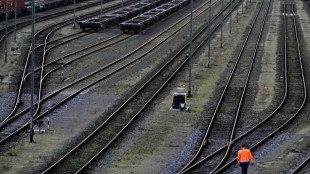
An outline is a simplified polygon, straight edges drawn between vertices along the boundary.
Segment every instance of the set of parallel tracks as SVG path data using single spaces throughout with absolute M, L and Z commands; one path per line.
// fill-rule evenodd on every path
M 72 20 L 67 20 L 62 22 L 48 26 L 42 29 L 35 34 L 36 40 L 36 45 L 39 45 L 35 48 L 36 50 L 36 58 L 42 65 L 34 71 L 39 71 L 40 75 L 35 78 L 37 83 L 36 83 L 40 87 L 36 88 L 37 98 L 38 103 L 35 105 L 37 106 L 35 114 L 38 114 L 40 110 L 40 106 L 42 89 L 43 82 L 46 75 L 44 75 L 44 67 L 52 64 L 58 61 L 51 62 L 45 65 L 45 56 L 51 49 L 73 40 L 91 34 L 91 33 L 78 32 L 67 36 L 56 39 L 52 41 L 48 41 L 50 35 L 56 31 L 70 24 Z M 22 114 L 25 115 L 26 111 L 29 110 L 29 107 L 23 107 L 20 105 L 21 101 L 25 101 L 27 100 L 22 98 L 22 91 L 30 90 L 30 85 L 27 80 L 27 78 L 31 74 L 26 72 L 30 72 L 29 63 L 31 55 L 31 45 L 30 45 L 22 77 L 20 83 L 19 90 L 18 90 L 15 102 L 14 107 L 9 115 L 5 119 L 1 121 L 0 126 L 2 128 L 6 126 L 10 122 L 21 116 Z M 104 12 L 111 11 L 121 7 L 121 4 L 117 4 L 105 9 L 104 8 Z M 83 15 L 80 17 L 76 17 L 82 19 L 91 17 L 101 12 L 96 11 L 87 15 Z M 47 49 L 47 45 L 57 42 L 58 41 L 63 41 L 62 43 L 54 45 Z M 26 117 L 18 124 L 24 124 L 28 117 Z M 129 2 L 123 3 L 126 5 L 137 2 L 137 0 Z M 5 130 L 0 133 L 7 135 L 8 131 Z M 18 109 L 22 111 L 17 114 L 14 114 L 19 110 Z M 9 132 L 13 129 L 9 128 Z M 64 39 L 68 39 L 65 42 Z
M 4 133 L 7 134 L 7 132 L 12 132 L 12 128 L 9 128 L 11 127 L 6 125 L 11 124 L 15 124 L 14 120 L 18 118 L 18 119 L 22 117 L 22 115 L 25 115 L 25 119 L 22 122 L 22 124 L 19 129 L 13 131 L 13 133 L 1 138 L 0 143 L 2 143 L 8 140 L 8 139 L 22 130 L 28 125 L 28 121 L 24 122 L 27 120 L 26 113 L 29 111 L 30 107 L 23 108 L 20 112 L 14 115 L 17 104 L 16 104 L 14 109 L 10 115 L 0 124 L 0 128 L 2 128 Z M 146 44 L 140 46 L 140 47 L 128 54 L 112 62 L 107 65 L 102 67 L 83 77 L 55 91 L 51 94 L 45 97 L 41 100 L 38 101 L 41 102 L 45 101 L 53 96 L 70 87 L 96 74 L 117 63 L 129 56 L 133 54 L 145 45 L 148 43 L 144 43 Z M 76 95 L 83 90 L 88 88 L 89 87 L 106 78 L 114 73 L 118 72 L 116 71 L 114 72 L 113 72 L 109 75 L 105 75 L 104 78 L 100 78 L 100 80 L 95 80 L 95 82 L 90 84 L 73 94 L 68 97 L 55 105 L 51 108 L 50 109 L 52 110 L 58 107 L 63 103 L 67 101 Z M 41 66 L 42 67 L 35 70 L 41 70 L 41 68 L 47 66 L 58 61 L 70 56 L 88 49 L 99 44 L 101 43 L 99 43 L 86 48 L 56 59 L 53 61 Z M 72 62 L 77 60 L 106 47 L 108 46 L 104 46 L 97 49 L 91 51 L 69 61 L 64 65 L 66 65 Z M 44 81 L 45 77 L 49 75 L 52 72 L 60 68 L 62 66 L 58 66 L 44 75 L 44 77 L 41 77 L 41 83 Z M 22 85 L 25 80 L 29 75 L 29 72 L 27 75 L 24 70 L 24 73 L 21 84 L 20 89 L 21 93 Z M 36 116 L 35 120 L 40 118 L 44 116 L 47 112 L 48 111 L 45 111 L 37 117 Z M 156 36 L 148 41 L 149 42 L 156 39 Z M 42 44 L 38 47 L 45 47 L 46 44 Z M 140 56 L 139 58 L 134 61 L 136 61 L 143 57 L 144 56 Z M 151 50 L 143 54 L 144 55 L 148 54 Z M 45 49 L 45 53 L 50 49 Z M 184 18 L 179 21 L 183 21 L 186 17 L 184 17 Z M 123 66 L 119 69 L 121 69 L 127 66 Z M 8 131 L 3 129 L 7 127 Z M 29 58 L 30 52 L 29 50 L 28 58 Z M 153 47 L 154 50 L 157 47 Z M 120 64 L 124 64 L 122 61 Z M 36 106 L 39 103 L 35 103 Z M 115 43 L 116 43 L 120 41 L 116 41 Z M 202 13 L 198 14 L 201 15 Z M 130 37 L 129 35 L 127 38 Z M 163 43 L 164 41 L 160 42 Z M 55 44 L 53 47 L 56 46 Z M 20 99 L 20 97 L 17 98 Z M 175 25 L 177 24 L 176 22 Z M 174 34 L 176 33 L 175 31 Z
M 71 37 L 77 35 L 81 35 L 80 37 L 87 35 L 87 34 L 80 32 L 49 42 L 44 42 L 48 40 L 49 35 L 61 28 L 71 24 L 72 20 L 66 20 L 61 22 L 60 22 L 47 26 L 39 31 L 35 34 L 35 37 L 39 39 L 41 41 L 36 41 L 36 45 L 39 45 L 35 48 L 38 49 L 39 53 L 35 55 L 37 55 L 41 58 L 44 47 L 45 48 L 47 44 L 50 44 L 59 40 L 63 39 L 67 37 Z M 31 44 L 30 46 L 26 61 L 21 79 L 20 86 L 17 95 L 15 103 L 14 108 L 12 111 L 6 118 L 7 119 L 14 115 L 16 111 L 19 101 L 22 101 L 21 96 L 21 94 L 26 77 L 27 71 L 29 72 L 29 66 L 28 66 L 31 55 Z M 94 11 L 94 12 L 84 15 L 77 16 L 77 19 L 82 20 L 80 19 L 85 19 L 100 14 L 100 11 Z M 106 12 L 114 10 L 119 8 L 123 5 L 119 4 L 117 4 L 103 10 L 103 12 Z M 19 24 L 21 26 L 17 28 L 21 28 L 30 25 L 29 21 L 26 21 Z M 54 15 L 50 15 L 53 16 L 53 17 L 66 14 L 69 12 L 67 11 L 63 12 L 65 13 L 57 13 Z M 135 1 L 128 2 L 124 2 L 124 5 L 128 5 L 137 2 L 137 0 L 133 0 Z M 80 8 L 84 9 L 89 8 L 95 5 L 91 4 L 82 7 Z M 44 20 L 50 19 L 48 15 L 41 18 L 39 18 L 43 21 Z M 4 36 L 0 39 L 0 43 L 4 40 Z M 43 62 L 42 59 L 36 59 L 40 61 L 38 62 Z M 37 18 L 35 22 L 38 22 Z M 95 3 L 93 3 L 97 5 L 99 4 Z M 107 2 L 111 2 L 109 1 L 104 1 Z M 67 42 L 70 41 L 69 39 Z M 13 30 L 10 31 L 13 32 Z M 36 91 L 39 92 L 39 90 Z
M 310 156 L 309 156 L 299 164 L 291 173 L 292 174 L 296 174 L 302 172 L 303 172 L 303 170 L 307 168 L 309 171 Z M 310 1 L 306 1 L 308 2 L 304 2 L 306 3 L 306 8 L 307 6 L 308 13 L 310 13 Z M 295 22 L 295 15 L 293 16 L 294 18 L 294 24 Z M 296 29 L 296 24 L 295 26 L 295 31 Z M 307 173 L 306 171 L 305 173 Z M 298 39 L 298 36 L 297 37 Z
M 43 173 L 74 172 L 79 173 L 85 171 L 89 165 L 93 164 L 93 160 L 99 156 L 122 134 L 125 129 L 127 129 L 134 120 L 148 105 L 156 96 L 158 93 L 185 64 L 187 60 L 181 62 L 175 63 L 174 60 L 183 53 L 185 55 L 184 51 L 188 45 L 186 45 L 154 75 L 121 106 L 100 126 L 82 142 L 67 154 L 45 171 Z M 194 164 L 187 165 L 180 173 L 185 173 L 193 169 L 202 163 L 209 160 L 219 153 L 223 153 L 231 151 L 231 145 L 241 141 L 248 141 L 252 142 L 254 140 L 246 140 L 246 136 L 257 130 L 262 125 L 273 116 L 279 113 L 286 99 L 286 93 L 279 107 L 263 121 L 250 130 L 235 139 L 234 134 L 235 130 L 232 131 L 228 145 L 222 145 L 222 147 L 217 150 L 213 149 L 214 153 Z M 271 133 L 264 137 L 259 142 L 255 142 L 251 149 L 253 149 L 262 144 L 284 127 L 293 119 L 298 115 L 304 104 L 306 96 L 305 88 L 306 90 L 303 74 L 301 56 L 299 52 L 300 72 L 302 74 L 304 94 L 305 92 L 304 100 L 300 107 L 293 116 Z M 87 79 L 91 76 L 116 63 L 128 55 L 126 55 L 114 62 L 95 71 L 72 83 L 41 99 L 40 101 L 44 101 L 80 81 Z M 101 146 L 89 158 L 74 169 L 72 167 L 71 162 L 76 160 L 82 156 L 89 156 L 89 153 L 85 153 L 85 151 L 78 149 L 82 146 L 88 151 L 99 144 L 106 144 Z M 52 110 L 64 103 L 82 91 L 110 76 L 118 71 L 108 73 L 102 78 L 95 80 L 90 84 L 82 88 L 75 93 L 53 106 L 51 109 Z M 225 170 L 228 167 L 236 160 L 225 156 L 222 161 L 232 160 L 225 164 L 220 162 L 218 166 L 215 167 L 214 173 Z M 28 126 L 28 123 L 27 123 L 10 135 L 0 141 L 2 143 L 14 135 Z M 175 71 L 171 71 L 167 74 L 167 70 L 163 71 L 167 66 L 172 67 L 170 63 L 174 63 L 177 65 L 173 65 Z M 147 96 L 139 96 L 139 94 L 146 94 L 142 90 L 146 90 L 157 91 Z M 97 142 L 93 144 L 88 143 L 99 138 L 95 137 L 105 137 L 101 142 Z M 134 63 L 137 60 L 132 60 L 120 68 L 118 69 L 122 69 Z M 47 114 L 47 110 L 41 114 L 37 116 L 35 120 L 41 118 Z M 199 47 L 206 41 L 207 37 L 195 48 L 194 55 Z M 133 108 L 137 108 L 130 114 L 125 112 Z M 136 106 L 137 101 L 144 101 L 142 105 Z M 202 143 L 203 148 L 206 144 L 206 139 L 205 137 Z M 115 131 L 111 127 L 119 127 L 119 131 Z M 213 32 L 221 25 L 219 24 L 214 27 Z M 147 53 L 142 54 L 141 58 L 152 51 L 151 49 Z M 41 68 L 47 65 L 42 60 L 42 63 Z M 28 107 L 20 112 L 25 112 L 30 109 Z M 109 132 L 109 135 L 99 133 L 101 132 Z M 110 129 L 106 124 L 113 122 L 110 126 Z M 297 40 L 298 40 L 297 30 L 295 31 Z M 243 89 L 242 96 L 243 96 L 246 88 Z M 118 117 L 122 117 L 124 119 L 115 119 Z M 23 78 L 23 79 L 27 77 L 26 73 Z M 200 31 L 203 32 L 207 27 Z M 135 50 L 133 52 L 128 54 L 129 55 L 133 54 Z M 247 77 L 248 79 L 250 76 L 250 72 Z M 156 38 L 154 36 L 150 41 Z M 40 79 L 44 79 L 42 75 Z M 195 40 L 196 38 L 200 33 L 196 35 Z M 161 42 L 162 43 L 170 37 Z M 256 58 L 254 54 L 253 59 Z M 239 110 L 241 106 L 239 103 Z M 161 75 L 162 73 L 167 75 Z M 287 86 L 285 91 L 287 92 Z M 63 165 L 62 167 L 58 165 Z
M 253 145 L 250 148 L 252 151 L 259 147 L 289 125 L 297 116 L 305 105 L 307 96 L 305 79 L 303 71 L 302 58 L 299 45 L 298 36 L 298 32 L 296 26 L 295 16 L 293 15 L 283 15 L 284 27 L 284 55 L 284 72 L 285 77 L 284 94 L 281 103 L 274 111 L 258 124 L 251 126 L 253 128 L 243 133 L 239 132 L 240 136 L 236 138 L 233 137 L 237 128 L 235 125 L 238 119 L 235 118 L 232 130 L 226 144 L 215 150 L 209 152 L 208 156 L 203 157 L 197 162 L 196 156 L 202 155 L 200 151 L 196 154 L 194 158 L 182 169 L 180 173 L 192 173 L 199 172 L 222 173 L 232 165 L 236 163 L 236 154 L 240 147 L 232 148 L 236 144 L 240 144 L 243 142 L 248 142 Z M 290 23 L 294 28 L 287 25 L 287 16 L 293 16 Z M 208 136 L 208 134 L 206 134 L 200 149 L 202 149 L 206 143 Z M 286 5 L 284 2 L 284 14 L 287 14 L 286 9 Z M 294 14 L 294 8 L 292 4 L 291 14 L 292 12 Z M 215 165 L 214 161 L 220 161 Z M 208 128 L 207 133 L 210 132 Z M 287 27 L 289 31 L 286 31 Z M 239 114 L 239 108 L 237 112 Z M 250 66 L 252 66 L 252 62 Z
M 270 3 L 266 3 L 262 1 L 258 11 L 249 31 L 236 60 L 220 97 L 212 116 L 205 134 L 200 146 L 197 152 L 187 165 L 179 173 L 190 172 L 201 172 L 214 173 L 222 164 L 225 159 L 225 156 L 228 155 L 232 144 L 230 144 L 234 137 L 242 106 L 252 69 L 256 56 L 257 51 L 260 40 L 269 9 Z M 193 164 L 199 160 L 217 150 L 218 147 L 221 147 L 226 144 L 228 144 L 227 148 L 220 154 L 213 158 L 213 161 L 219 161 L 217 165 L 203 163 Z M 265 13 L 261 12 L 265 9 Z M 260 33 L 257 37 L 256 33 Z M 251 55 L 251 60 L 248 56 Z M 263 8 L 265 4 L 266 8 Z M 228 110 L 227 108 L 233 108 Z M 231 115 L 233 112 L 235 115 Z M 193 170 L 194 168 L 198 169 Z
M 36 23 L 45 21 L 51 19 L 55 19 L 53 18 L 66 15 L 72 13 L 72 9 L 68 9 L 70 10 L 66 10 L 55 13 L 50 14 L 39 17 L 38 16 L 35 20 Z M 100 5 L 101 2 L 94 2 L 96 3 L 92 3 L 79 7 L 76 8 L 76 11 L 79 11 L 94 7 Z M 87 14 L 85 14 L 75 17 L 79 20 L 84 19 L 100 14 L 101 11 L 99 10 L 100 11 L 95 11 L 91 13 Z M 27 26 L 30 26 L 32 22 L 31 18 L 30 20 L 25 20 L 16 24 L 16 29 L 20 29 Z M 1 45 L 5 37 L 5 27 L 0 29 L 0 37 L 1 35 L 0 44 Z M 8 34 L 13 33 L 14 31 L 14 24 L 8 26 Z M 115 6 L 113 6 L 110 10 L 119 8 L 122 6 L 119 4 Z M 102 3 L 106 3 L 111 2 L 114 0 L 106 0 Z M 68 22 L 68 21 L 72 23 L 72 19 L 70 19 L 64 22 Z M 127 1 L 123 4 L 127 5 L 129 4 Z
M 111 115 L 92 133 L 84 140 L 66 154 L 58 161 L 53 164 L 45 171 L 42 173 L 80 173 L 87 169 L 100 154 L 108 148 L 132 123 L 135 119 L 148 105 L 165 86 L 170 80 L 185 64 L 187 60 L 182 59 L 186 54 L 187 44 L 165 64 L 145 83 L 124 103 Z M 195 40 L 205 32 L 204 35 L 207 35 L 205 31 L 209 27 L 206 26 L 196 35 Z M 204 36 L 202 41 L 199 43 L 194 52 L 195 54 L 198 49 L 208 38 Z M 175 33 L 189 23 L 186 23 L 180 28 L 162 42 L 168 39 Z M 219 24 L 214 27 L 213 32 L 221 25 Z M 147 53 L 143 53 L 142 57 L 152 51 L 150 49 Z M 156 45 L 151 49 L 155 49 L 159 45 Z M 156 91 L 155 93 L 151 93 L 148 91 Z M 220 16 L 218 14 L 214 20 Z M 177 60 L 179 56 L 182 60 Z M 184 56 L 180 56 L 182 53 Z

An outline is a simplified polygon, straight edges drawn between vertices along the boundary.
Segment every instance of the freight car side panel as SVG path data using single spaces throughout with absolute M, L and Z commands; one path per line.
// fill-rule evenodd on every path
M 77 21 L 77 23 L 84 32 L 86 28 L 91 28 L 95 30 L 95 31 L 100 28 L 104 29 L 105 28 L 110 26 L 115 25 L 120 22 L 122 22 L 140 14 L 152 8 L 154 8 L 164 3 L 171 1 L 172 0 L 145 0 L 120 10 L 115 12 L 111 14 L 102 15 L 97 17 L 81 21 Z M 105 18 L 108 16 L 112 16 L 112 18 Z
M 9 10 L 13 10 L 15 7 L 14 8 L 15 4 L 15 0 L 8 0 L 6 1 L 8 1 L 8 8 Z M 17 9 L 18 9 L 24 8 L 24 0 L 16 0 L 17 4 L 16 5 Z M 5 2 L 6 0 L 2 0 L 0 0 L 0 9 L 5 9 Z

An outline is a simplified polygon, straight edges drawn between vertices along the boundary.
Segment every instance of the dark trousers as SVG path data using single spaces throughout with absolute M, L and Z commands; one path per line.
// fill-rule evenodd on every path
M 242 162 L 238 165 L 240 166 L 242 170 L 242 174 L 247 174 L 248 166 L 249 166 L 249 162 Z

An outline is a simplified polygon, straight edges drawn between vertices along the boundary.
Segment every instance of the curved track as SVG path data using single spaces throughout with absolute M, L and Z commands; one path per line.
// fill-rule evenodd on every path
M 84 140 L 45 171 L 42 173 L 49 173 L 70 172 L 83 173 L 93 161 L 93 160 L 98 158 L 102 152 L 106 150 L 130 125 L 134 120 L 144 109 L 155 98 L 157 94 L 174 75 L 188 61 L 183 59 L 186 53 L 189 44 L 187 44 L 165 64 L 161 68 L 141 87 L 124 103 L 111 115 L 92 133 Z M 200 43 L 196 43 L 197 46 L 194 52 L 195 54 L 198 49 L 207 39 L 207 33 L 208 25 L 196 35 L 195 40 L 199 38 L 204 34 L 204 39 Z M 83 166 L 79 169 L 72 170 L 71 168 L 77 168 L 79 162 Z M 117 128 L 116 132 L 112 131 L 112 127 Z M 212 32 L 221 25 L 219 23 Z M 86 158 L 92 158 L 87 162 Z M 154 93 L 150 93 L 150 91 L 157 91 Z M 83 159 L 79 158 L 83 155 Z
M 225 156 L 229 153 L 231 144 L 230 143 L 233 139 L 235 135 L 235 130 L 237 126 L 238 121 L 240 112 L 242 106 L 252 69 L 256 56 L 261 37 L 266 19 L 269 11 L 270 1 L 268 3 L 262 2 L 245 40 L 240 51 L 226 83 L 223 91 L 220 98 L 214 111 L 203 139 L 201 144 L 198 150 L 194 156 L 185 166 L 179 173 L 188 172 L 187 168 L 193 169 L 190 167 L 195 161 L 199 161 L 199 156 L 206 156 L 216 150 L 216 148 L 228 144 L 227 150 L 223 155 L 223 159 L 215 159 L 220 161 L 217 166 L 203 166 L 214 171 L 207 171 L 213 173 L 225 160 Z M 235 112 L 235 116 L 229 115 Z M 252 55 L 250 60 L 248 55 Z M 226 108 L 234 108 L 228 110 Z M 267 12 L 260 12 L 265 10 Z M 199 167 L 195 165 L 196 169 Z M 244 86 L 240 86 L 241 83 Z M 199 172 L 202 172 L 200 169 Z M 203 172 L 206 172 L 204 169 Z M 255 33 L 259 33 L 258 35 Z
M 61 16 L 66 15 L 72 13 L 72 9 L 68 9 L 70 10 L 66 10 L 50 14 L 42 16 L 36 18 L 36 23 L 41 22 Z M 96 3 L 92 3 L 79 7 L 76 8 L 76 11 L 84 10 L 85 9 L 94 7 L 100 5 L 101 2 L 94 2 Z M 31 25 L 32 21 L 31 19 L 29 20 L 25 20 L 16 24 L 16 29 L 20 29 L 27 26 Z M 77 16 L 77 19 L 84 19 L 100 14 L 101 11 L 99 10 L 86 15 L 85 14 L 83 15 Z M 3 41 L 5 37 L 5 27 L 0 29 L 0 36 L 2 36 L 0 40 L 0 46 Z M 8 26 L 8 34 L 13 33 L 14 31 L 14 24 Z M 114 0 L 105 0 L 104 3 L 112 2 Z M 121 6 L 121 4 L 115 5 L 116 8 L 113 9 L 120 8 Z M 128 2 L 124 2 L 125 6 L 126 5 L 130 4 Z M 70 19 L 66 21 L 72 21 L 72 19 Z
M 185 26 L 186 26 L 188 22 L 175 31 L 169 36 L 163 40 L 160 37 L 163 33 L 169 30 L 173 30 L 173 27 L 178 25 L 177 24 L 181 21 L 187 20 L 186 19 L 186 17 L 184 17 L 158 35 L 150 39 L 145 43 L 129 53 L 98 69 L 93 71 L 89 74 L 84 76 L 65 86 L 55 91 L 51 94 L 43 98 L 42 101 L 45 101 L 50 98 L 56 95 L 62 91 L 67 89 L 86 80 L 89 80 L 90 77 L 94 78 L 92 83 L 88 83 L 85 87 L 81 88 L 71 95 L 67 97 L 53 106 L 54 107 L 50 108 L 51 111 L 72 98 L 78 94 L 82 91 L 107 78 L 122 69 L 139 60 L 144 56 L 148 54 L 153 50 L 159 45 L 167 40 L 175 34 Z M 147 52 L 141 53 L 142 55 L 138 57 L 135 57 L 134 60 L 126 60 L 127 57 L 131 56 L 142 48 L 146 46 L 152 42 L 159 42 L 159 43 L 154 46 L 149 50 Z M 0 142 L 1 143 L 5 142 L 6 141 L 11 137 L 17 133 L 25 128 L 28 124 L 28 122 L 23 124 L 22 125 L 22 126 L 11 134 L 3 138 Z M 30 107 L 28 107 L 23 110 L 9 120 L 13 120 L 21 115 L 25 115 L 25 113 L 29 111 Z M 116 65 L 120 66 L 120 67 L 113 71 L 109 73 L 105 71 L 106 72 L 102 72 L 102 71 Z M 35 119 L 36 120 L 41 118 L 48 113 L 48 110 L 45 110 L 42 114 L 38 115 Z M 1 127 L 8 126 L 4 122 L 1 126 Z M 200 13 L 196 16 L 200 16 L 204 12 L 198 12 Z M 197 9 L 198 10 L 204 6 L 204 5 Z M 123 60 L 127 61 L 127 63 L 126 64 Z M 101 75 L 98 75 L 98 73 L 101 73 Z M 7 132 L 11 132 L 13 131 L 9 131 Z M 160 42 L 158 41 L 159 38 Z
M 306 173 L 308 172 L 303 172 L 303 169 L 307 167 L 305 166 L 309 166 L 310 160 L 310 156 L 309 156 L 295 168 L 293 172 L 290 173 L 293 174 L 302 173 Z M 308 1 L 309 2 L 305 2 L 309 13 L 310 13 L 310 2 Z M 295 19 L 295 16 L 294 17 Z
M 35 34 L 35 37 L 42 41 L 40 42 L 36 41 L 36 45 L 40 45 L 36 47 L 36 57 L 40 58 L 36 60 L 43 63 L 44 65 L 44 56 L 42 60 L 41 58 L 41 54 L 43 55 L 47 53 L 50 49 L 46 50 L 47 43 L 48 44 L 50 44 L 59 40 L 60 39 L 57 39 L 53 41 L 48 42 L 48 38 L 50 34 L 65 26 L 69 25 L 73 21 L 69 20 L 50 25 L 42 29 Z M 29 69 L 28 64 L 30 59 L 31 53 L 31 45 L 28 52 L 28 54 L 24 68 L 23 74 L 21 80 L 14 107 L 11 112 L 3 121 L 5 121 L 10 118 L 15 114 L 20 103 L 22 101 L 21 94 L 24 87 L 24 83 L 26 82 L 27 72 L 27 68 L 29 72 Z M 110 11 L 121 7 L 121 4 L 117 4 L 106 9 L 104 9 L 104 12 Z M 85 15 L 81 15 L 80 17 L 76 17 L 82 19 L 87 18 L 99 13 L 98 11 Z M 89 35 L 81 32 L 80 32 L 61 38 L 62 39 L 68 37 L 70 37 L 81 34 L 80 38 L 82 36 Z M 41 76 L 40 76 L 42 79 L 44 68 L 43 70 L 44 66 L 40 65 L 40 69 L 36 69 L 36 71 L 41 70 Z M 40 90 L 38 88 L 37 92 L 40 99 L 41 96 L 41 87 Z M 133 1 L 129 3 L 125 3 L 125 5 L 127 5 L 135 2 L 137 1 Z M 46 34 L 42 34 L 43 32 L 48 33 Z M 42 80 L 37 80 L 38 83 Z M 61 43 L 64 44 L 65 42 Z M 68 40 L 69 41 L 73 39 Z M 60 45 L 62 44 L 57 44 Z
M 292 90 L 285 93 L 283 100 L 278 108 L 270 115 L 258 124 L 248 131 L 244 133 L 240 136 L 236 138 L 231 142 L 232 144 L 236 143 L 253 141 L 250 137 L 255 137 L 260 140 L 253 143 L 250 149 L 253 150 L 264 144 L 265 142 L 269 140 L 278 133 L 292 123 L 292 121 L 296 118 L 303 108 L 306 101 L 307 95 L 306 89 L 306 84 L 303 71 L 302 58 L 300 51 L 298 37 L 298 33 L 296 28 L 295 17 L 293 18 L 294 20 L 294 29 L 287 27 L 286 20 L 287 16 L 285 15 L 283 16 L 284 24 L 284 31 L 285 37 L 290 39 L 284 39 L 285 57 L 285 67 L 288 66 L 286 74 L 289 82 L 285 88 Z M 203 163 L 211 159 L 218 154 L 223 152 L 229 145 L 225 145 L 220 148 L 216 151 L 211 154 L 207 157 L 196 163 L 193 167 L 193 169 L 195 165 L 199 166 L 202 162 Z M 221 173 L 225 170 L 229 168 L 232 164 L 236 163 L 236 158 L 230 157 L 228 162 L 221 168 L 213 173 Z M 297 108 L 296 106 L 290 107 L 294 101 L 294 97 L 303 98 L 301 101 L 297 100 L 300 105 Z M 270 123 L 274 127 L 273 131 L 266 132 L 266 128 L 268 128 L 265 123 Z M 294 52 L 298 53 L 296 58 L 292 56 Z M 287 45 L 294 46 L 294 48 L 288 48 Z M 288 33 L 285 28 L 289 28 L 290 30 Z M 262 137 L 262 132 L 267 135 Z M 286 64 L 287 60 L 291 63 Z M 296 92 L 292 89 L 297 88 Z M 233 154 L 236 154 L 237 148 Z M 269 130 L 273 130 L 270 127 L 269 125 Z M 298 83 L 298 86 L 293 86 L 297 84 L 295 83 Z M 284 10 L 287 8 L 284 6 Z M 284 11 L 284 14 L 288 12 Z

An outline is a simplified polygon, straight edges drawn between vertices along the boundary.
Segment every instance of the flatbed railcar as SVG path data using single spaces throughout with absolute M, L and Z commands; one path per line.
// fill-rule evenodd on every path
M 146 12 L 127 21 L 120 23 L 120 27 L 124 34 L 127 31 L 133 30 L 136 33 L 144 29 L 160 20 L 173 13 L 180 9 L 189 4 L 190 0 L 171 0 L 173 1 L 164 4 L 156 8 Z
M 135 4 L 115 12 L 114 13 L 101 15 L 93 18 L 81 21 L 77 21 L 77 23 L 84 32 L 87 28 L 91 28 L 95 31 L 99 29 L 102 29 L 116 25 L 119 23 L 127 20 L 145 12 L 162 4 L 171 1 L 169 0 L 147 0 Z

